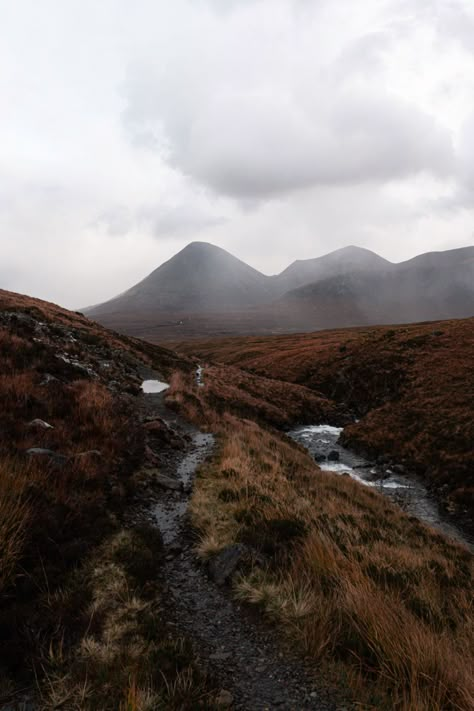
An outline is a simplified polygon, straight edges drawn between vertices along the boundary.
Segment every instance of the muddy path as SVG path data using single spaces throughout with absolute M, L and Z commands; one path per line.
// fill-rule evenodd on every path
M 176 631 L 190 639 L 198 652 L 201 663 L 216 682 L 221 691 L 222 707 L 252 711 L 277 708 L 286 710 L 315 709 L 322 711 L 342 711 L 350 708 L 350 704 L 334 701 L 334 693 L 324 688 L 324 683 L 301 658 L 297 658 L 279 637 L 257 614 L 240 606 L 232 599 L 229 588 L 218 587 L 208 576 L 206 570 L 197 560 L 194 550 L 196 538 L 187 518 L 187 507 L 191 494 L 193 477 L 199 466 L 212 452 L 215 445 L 213 436 L 198 431 L 165 407 L 163 394 L 143 396 L 141 416 L 147 420 L 155 416 L 160 418 L 188 440 L 184 451 L 174 453 L 164 465 L 167 475 L 175 479 L 178 489 L 163 489 L 156 500 L 147 507 L 147 516 L 161 531 L 165 548 L 165 573 Z

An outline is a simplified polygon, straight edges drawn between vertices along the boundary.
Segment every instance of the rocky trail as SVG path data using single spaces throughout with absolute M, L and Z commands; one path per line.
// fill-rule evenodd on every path
M 146 507 L 146 517 L 159 527 L 165 548 L 165 572 L 174 627 L 178 633 L 186 636 L 198 651 L 201 664 L 216 682 L 219 689 L 218 703 L 221 707 L 251 711 L 277 708 L 286 710 L 315 709 L 319 711 L 342 711 L 350 706 L 334 702 L 334 693 L 324 689 L 301 658 L 297 658 L 279 637 L 255 614 L 237 604 L 231 597 L 228 587 L 218 585 L 210 577 L 204 566 L 198 563 L 194 549 L 196 537 L 187 520 L 187 506 L 191 493 L 193 477 L 200 464 L 213 453 L 214 439 L 212 435 L 199 432 L 166 408 L 162 394 L 144 395 L 141 416 L 146 423 L 158 418 L 187 442 L 184 450 L 173 452 L 159 469 L 164 472 L 162 490 L 154 502 Z

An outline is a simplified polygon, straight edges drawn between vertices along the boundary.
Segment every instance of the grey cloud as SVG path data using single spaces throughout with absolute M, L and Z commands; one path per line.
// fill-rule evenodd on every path
M 471 0 L 394 0 L 392 10 L 395 14 L 400 27 L 405 31 L 421 26 L 432 26 L 440 40 L 452 40 L 461 44 L 469 52 L 474 52 L 474 8 Z
M 172 206 L 148 204 L 132 210 L 123 206 L 118 206 L 101 213 L 99 217 L 91 223 L 92 227 L 96 226 L 105 230 L 108 235 L 121 237 L 135 230 L 146 232 L 155 237 L 163 237 L 180 239 L 188 236 L 192 237 L 206 229 L 221 225 L 225 222 L 225 218 L 217 216 L 201 208 L 197 205 L 185 204 Z
M 205 4 L 211 7 L 217 14 L 227 15 L 237 10 L 241 10 L 244 7 L 254 5 L 262 2 L 262 0 L 200 0 Z M 192 2 L 196 2 L 196 0 L 189 0 Z
M 451 35 L 455 40 L 459 41 L 464 48 L 473 54 L 474 50 L 474 11 L 471 2 L 469 9 L 464 3 L 452 1 L 450 3 L 446 3 L 441 6 L 438 24 L 438 32 L 443 35 Z
M 0 112 L 0 233 L 3 285 L 72 306 L 102 301 L 134 283 L 194 238 L 220 244 L 264 271 L 278 271 L 296 257 L 311 257 L 355 241 L 397 260 L 434 248 L 456 246 L 471 241 L 474 215 L 474 126 L 469 121 L 463 133 L 458 129 L 474 107 L 473 0 L 360 0 L 355 13 L 353 0 L 157 0 L 66 3 L 18 0 L 4 4 L 0 26 L 1 90 L 6 109 Z
M 442 202 L 442 207 L 451 210 L 458 208 L 470 208 L 474 207 L 474 111 L 465 121 L 461 130 L 459 140 L 459 145 L 457 153 L 457 175 L 458 179 L 456 189 L 452 195 Z
M 341 51 L 332 68 L 332 75 L 336 77 L 338 82 L 344 83 L 346 79 L 350 81 L 355 79 L 359 75 L 366 77 L 368 73 L 372 75 L 378 71 L 383 70 L 383 58 L 384 54 L 393 44 L 393 38 L 389 32 L 380 30 L 382 31 L 371 32 L 362 36 Z
M 454 162 L 450 135 L 430 117 L 416 108 L 385 93 L 362 90 L 346 91 L 325 81 L 314 87 L 310 103 L 305 96 L 302 103 L 291 87 L 273 90 L 260 87 L 253 91 L 234 90 L 230 87 L 205 87 L 201 96 L 181 98 L 178 89 L 187 82 L 176 80 L 178 94 L 174 99 L 162 94 L 162 85 L 158 78 L 150 80 L 142 102 L 135 86 L 130 95 L 129 116 L 133 114 L 135 126 L 156 124 L 167 136 L 167 158 L 174 167 L 221 193 L 240 198 L 264 197 L 311 185 L 393 179 L 425 171 L 440 175 L 449 173 Z
M 244 10 L 222 18 L 219 13 L 209 16 L 195 32 L 201 32 L 191 62 L 183 47 L 166 54 L 160 63 L 149 58 L 131 67 L 122 88 L 125 107 L 122 118 L 126 133 L 134 144 L 157 153 L 174 169 L 221 194 L 248 201 L 279 195 L 308 186 L 391 181 L 424 172 L 444 176 L 452 172 L 454 161 L 451 132 L 419 106 L 388 91 L 385 73 L 385 56 L 396 45 L 399 29 L 394 29 L 391 14 L 371 23 L 379 29 L 347 32 L 344 26 L 330 43 L 323 27 L 334 7 L 328 2 L 306 3 L 305 21 L 292 11 L 303 3 L 292 0 L 275 2 L 275 23 L 269 21 L 267 4 L 259 2 L 245 3 Z M 428 0 L 419 0 L 416 12 L 427 12 Z M 374 9 L 378 3 L 367 2 L 367 7 Z M 228 10 L 234 4 L 223 3 Z
M 14 290 L 16 286 L 21 280 L 22 274 L 21 270 L 17 267 L 10 264 L 6 267 L 0 268 L 0 288 L 7 290 Z
M 198 208 L 187 205 L 181 205 L 164 209 L 152 207 L 143 208 L 139 213 L 139 219 L 149 225 L 153 235 L 156 236 L 182 237 L 188 235 L 194 235 L 208 229 L 225 223 L 225 218 L 212 215 Z

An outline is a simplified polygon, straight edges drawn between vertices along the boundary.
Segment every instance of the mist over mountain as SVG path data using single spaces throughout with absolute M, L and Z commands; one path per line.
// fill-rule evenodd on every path
M 280 274 L 274 277 L 275 282 L 278 286 L 279 291 L 284 292 L 315 281 L 355 271 L 380 271 L 393 265 L 390 262 L 370 250 L 354 246 L 347 246 L 318 258 L 303 260 L 297 260 L 291 264 Z
M 87 309 L 86 313 L 103 324 L 124 332 L 156 340 L 172 340 L 194 336 L 240 333 L 273 333 L 326 328 L 468 317 L 474 315 L 474 247 L 427 253 L 396 265 L 369 250 L 353 246 L 340 249 L 318 258 L 295 261 L 279 275 L 267 276 L 220 248 L 204 242 L 193 242 L 133 287 L 111 300 Z
M 472 316 L 474 312 L 474 247 L 438 253 L 428 253 L 399 264 L 386 263 L 379 269 L 350 271 L 324 278 L 286 293 L 280 303 L 290 310 L 292 304 L 299 321 L 304 329 L 307 323 L 313 323 L 314 327 L 329 327 L 333 317 L 336 325 L 346 326 L 355 325 L 412 322 L 439 319 L 460 318 Z
M 138 284 L 112 300 L 88 310 L 89 314 L 96 315 L 118 310 L 137 311 L 154 309 L 175 312 L 202 312 L 239 309 L 270 301 L 273 295 L 267 277 L 219 247 L 204 242 L 193 242 L 155 270 Z

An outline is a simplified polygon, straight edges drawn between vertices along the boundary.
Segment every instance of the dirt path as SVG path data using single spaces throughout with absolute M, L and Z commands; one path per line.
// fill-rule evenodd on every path
M 162 395 L 153 395 L 145 397 L 144 412 L 147 417 L 158 416 L 179 432 L 185 433 L 191 438 L 185 452 L 177 453 L 173 461 L 168 461 L 166 474 L 172 475 L 183 484 L 182 491 L 165 490 L 148 512 L 152 519 L 161 530 L 166 550 L 165 572 L 169 589 L 170 602 L 173 606 L 178 631 L 190 638 L 199 652 L 202 664 L 218 682 L 223 691 L 222 700 L 230 708 L 254 711 L 277 708 L 298 711 L 302 709 L 316 709 L 320 711 L 340 711 L 350 707 L 336 704 L 329 693 L 321 690 L 302 661 L 296 658 L 271 629 L 258 618 L 232 600 L 228 592 L 213 583 L 196 560 L 193 548 L 195 540 L 187 520 L 186 513 L 194 474 L 200 464 L 212 453 L 214 442 L 213 435 L 200 433 L 165 408 Z

